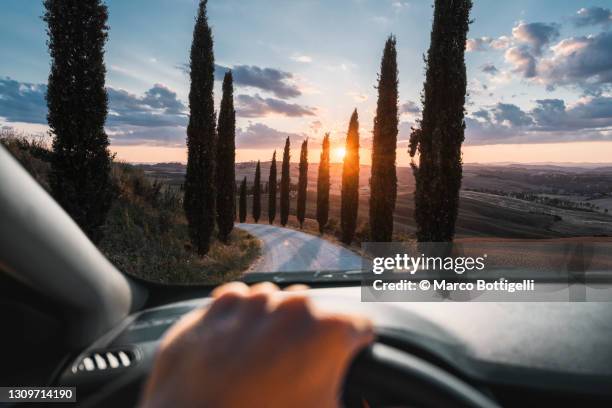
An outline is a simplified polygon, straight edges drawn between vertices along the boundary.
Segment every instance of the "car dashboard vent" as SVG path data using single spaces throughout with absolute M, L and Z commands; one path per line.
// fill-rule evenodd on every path
M 105 370 L 109 370 L 129 367 L 135 363 L 137 359 L 137 357 L 134 351 L 125 349 L 127 350 L 112 350 L 91 352 L 79 358 L 72 367 L 72 373 L 83 372 L 89 372 Z

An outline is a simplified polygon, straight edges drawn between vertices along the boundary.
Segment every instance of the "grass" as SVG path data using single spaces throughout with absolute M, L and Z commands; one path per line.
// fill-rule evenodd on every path
M 125 273 L 147 280 L 162 283 L 187 284 L 217 284 L 239 278 L 242 274 L 260 254 L 261 248 L 260 241 L 243 230 L 234 230 L 227 245 L 214 240 L 208 254 L 201 258 L 192 249 L 188 235 L 187 224 L 182 207 L 182 194 L 178 190 L 160 182 L 148 179 L 142 170 L 125 163 L 114 162 L 112 168 L 112 178 L 117 194 L 103 227 L 103 237 L 97 246 L 117 268 Z M 0 140 L 45 189 L 49 191 L 47 180 L 50 166 L 49 161 L 51 153 L 43 143 L 33 139 L 11 133 L 3 132 L 0 136 Z

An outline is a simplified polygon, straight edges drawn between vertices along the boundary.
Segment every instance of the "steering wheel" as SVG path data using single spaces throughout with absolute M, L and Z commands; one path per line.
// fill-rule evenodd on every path
M 372 406 L 401 406 L 438 408 L 455 407 L 488 408 L 500 407 L 495 402 L 470 385 L 450 373 L 423 359 L 379 341 L 362 351 L 353 361 L 347 375 L 343 397 L 344 406 L 364 408 L 364 399 Z M 135 406 L 151 366 L 150 365 L 128 373 L 100 390 L 85 401 L 81 401 L 80 406 L 95 408 L 112 406 L 116 407 Z
M 363 399 L 367 400 L 371 405 L 376 406 L 380 403 L 385 405 L 390 403 L 394 406 L 406 404 L 412 406 L 436 408 L 449 407 L 469 407 L 488 408 L 499 407 L 499 405 L 472 386 L 468 384 L 446 371 L 420 358 L 386 344 L 378 342 L 361 352 L 354 360 L 349 370 L 345 385 L 344 403 L 348 407 L 363 407 Z

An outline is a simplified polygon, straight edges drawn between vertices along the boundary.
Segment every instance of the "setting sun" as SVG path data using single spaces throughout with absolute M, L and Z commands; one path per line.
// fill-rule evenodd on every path
M 346 152 L 346 151 L 345 147 L 339 147 L 335 149 L 334 150 L 334 159 L 340 161 L 341 161 L 344 159 Z

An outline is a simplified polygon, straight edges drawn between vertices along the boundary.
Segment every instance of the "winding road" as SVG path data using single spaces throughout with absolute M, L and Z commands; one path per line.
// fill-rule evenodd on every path
M 313 235 L 286 228 L 263 224 L 257 224 L 239 223 L 237 227 L 250 233 L 262 241 L 262 257 L 247 272 L 291 272 L 355 270 L 362 268 L 362 258 L 350 250 Z

